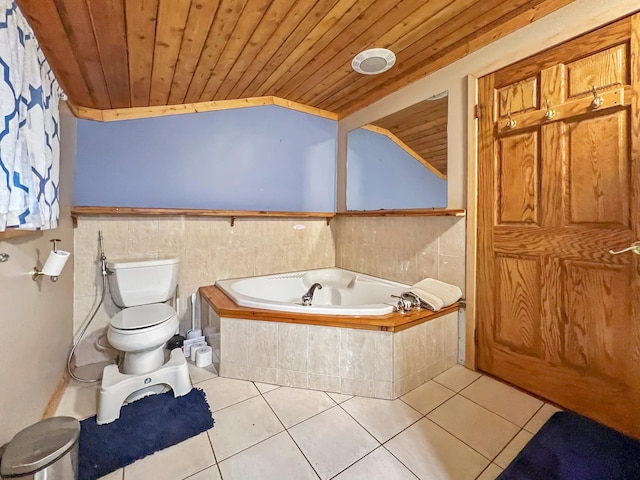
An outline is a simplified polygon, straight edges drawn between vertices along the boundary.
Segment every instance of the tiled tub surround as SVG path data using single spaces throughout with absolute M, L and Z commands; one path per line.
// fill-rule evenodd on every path
M 74 331 L 76 332 L 98 304 L 102 282 L 99 274 L 98 255 L 98 229 L 103 231 L 105 251 L 108 260 L 155 258 L 178 256 L 181 260 L 179 281 L 181 297 L 180 316 L 184 330 L 190 322 L 189 298 L 200 286 L 213 284 L 218 279 L 249 276 L 335 266 L 334 242 L 331 229 L 323 219 L 237 219 L 231 228 L 229 218 L 112 216 L 80 216 L 74 234 L 75 245 L 74 266 Z M 76 363 L 82 365 L 99 362 L 107 359 L 109 355 L 98 352 L 93 346 L 96 339 L 105 332 L 110 318 L 118 311 L 107 292 L 104 305 L 100 309 L 87 335 L 76 352 Z
M 219 372 L 221 376 L 273 384 L 385 399 L 394 399 L 424 383 L 454 365 L 457 359 L 458 325 L 458 312 L 450 313 L 398 332 L 366 330 L 219 317 L 211 310 L 212 324 L 219 322 L 221 334 Z
M 183 328 L 188 325 L 190 315 L 188 298 L 200 286 L 213 284 L 216 280 L 335 266 L 409 284 L 429 276 L 458 285 L 464 290 L 464 217 L 335 217 L 328 228 L 324 219 L 237 219 L 233 228 L 227 218 L 115 216 L 80 216 L 74 234 L 75 247 L 74 262 L 74 332 L 86 320 L 98 303 L 101 289 L 101 278 L 99 274 L 97 231 L 102 230 L 108 260 L 178 256 L 181 260 L 179 283 L 181 295 L 180 315 Z M 104 303 L 76 353 L 76 364 L 83 365 L 107 360 L 109 355 L 98 352 L 92 345 L 106 330 L 109 320 L 117 311 L 107 292 Z M 305 229 L 293 229 L 297 225 L 303 225 Z

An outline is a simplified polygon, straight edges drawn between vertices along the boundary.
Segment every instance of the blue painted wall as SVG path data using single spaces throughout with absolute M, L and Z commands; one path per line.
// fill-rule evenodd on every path
M 93 206 L 300 211 L 335 211 L 337 122 L 275 106 L 260 107 L 104 123 L 78 120 L 75 180 L 75 204 Z
M 357 129 L 348 133 L 347 174 L 347 209 L 352 210 L 397 209 L 447 207 L 447 182 L 438 177 L 408 154 L 386 136 L 364 129 Z

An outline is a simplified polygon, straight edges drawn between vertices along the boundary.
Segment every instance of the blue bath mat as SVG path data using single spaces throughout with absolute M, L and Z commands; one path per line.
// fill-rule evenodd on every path
M 86 419 L 81 422 L 81 430 L 79 440 L 79 480 L 93 480 L 119 469 L 155 452 L 181 442 L 213 427 L 214 421 L 202 390 L 194 388 L 186 395 L 176 398 L 171 391 L 161 394 L 149 396 L 122 407 L 119 419 L 106 425 L 97 425 L 95 416 Z
M 640 480 L 640 442 L 572 412 L 558 412 L 548 421 L 496 480 Z M 638 412 L 629 412 L 631 416 Z

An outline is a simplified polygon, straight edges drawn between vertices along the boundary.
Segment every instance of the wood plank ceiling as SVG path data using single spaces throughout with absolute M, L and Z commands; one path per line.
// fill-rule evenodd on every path
M 389 131 L 398 138 L 445 177 L 447 176 L 447 134 L 448 112 L 448 95 L 441 98 L 428 99 L 373 122 L 375 126 Z
M 101 109 L 167 105 L 262 96 L 275 96 L 344 115 L 356 111 L 372 102 L 569 3 L 574 0 L 323 0 L 17 0 L 19 6 L 31 24 L 47 58 L 66 93 L 77 106 Z M 396 66 L 380 76 L 364 76 L 351 71 L 351 60 L 360 51 L 373 47 L 391 48 L 397 55 Z

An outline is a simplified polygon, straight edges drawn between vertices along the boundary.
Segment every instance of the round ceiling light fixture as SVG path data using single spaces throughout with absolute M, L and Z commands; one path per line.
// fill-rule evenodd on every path
M 390 69 L 395 64 L 396 58 L 395 54 L 390 50 L 382 48 L 374 48 L 363 51 L 355 56 L 352 62 L 352 68 L 357 72 L 366 75 L 374 75 L 382 73 Z

